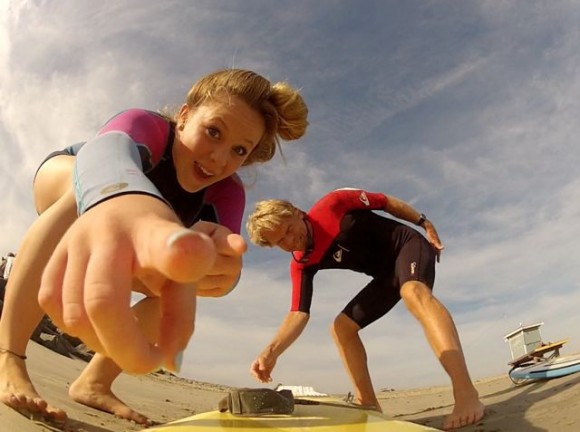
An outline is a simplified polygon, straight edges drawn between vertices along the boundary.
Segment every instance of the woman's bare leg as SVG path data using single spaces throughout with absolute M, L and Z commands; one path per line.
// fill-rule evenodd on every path
M 38 173 L 34 190 L 37 208 L 41 214 L 28 230 L 18 251 L 7 285 L 2 316 L 0 320 L 0 348 L 5 351 L 0 352 L 0 401 L 17 410 L 38 413 L 60 421 L 66 418 L 64 411 L 50 406 L 39 395 L 32 384 L 23 358 L 29 339 L 43 316 L 43 312 L 39 306 L 37 297 L 43 270 L 59 240 L 76 218 L 76 205 L 72 188 L 71 176 L 74 158 L 67 156 L 58 156 L 45 163 Z
M 78 403 L 110 413 L 119 417 L 134 421 L 139 424 L 148 425 L 152 423 L 146 416 L 134 410 L 118 398 L 112 391 L 112 384 L 122 371 L 111 359 L 97 353 L 83 371 L 77 380 L 72 383 L 69 389 L 69 396 Z M 132 309 L 146 335 L 153 341 L 158 341 L 159 317 L 159 298 L 148 297 L 138 302 Z

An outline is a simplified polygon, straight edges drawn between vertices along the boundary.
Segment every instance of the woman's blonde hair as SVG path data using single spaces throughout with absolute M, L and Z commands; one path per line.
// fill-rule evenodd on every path
M 244 165 L 250 165 L 257 162 L 265 162 L 271 160 L 275 154 L 280 139 L 285 140 L 294 140 L 303 136 L 308 125 L 307 117 L 308 109 L 303 99 L 298 92 L 287 83 L 281 82 L 273 84 L 267 79 L 252 71 L 239 69 L 225 69 L 208 74 L 195 83 L 187 94 L 186 103 L 190 108 L 195 108 L 210 100 L 226 95 L 238 97 L 259 113 L 265 120 L 265 132 L 261 140 L 244 162 Z
M 287 219 L 301 211 L 295 207 L 288 201 L 275 199 L 259 201 L 255 207 L 254 211 L 249 215 L 246 225 L 247 232 L 252 243 L 261 246 L 272 246 L 263 236 L 264 232 L 270 232 L 275 230 L 282 223 Z

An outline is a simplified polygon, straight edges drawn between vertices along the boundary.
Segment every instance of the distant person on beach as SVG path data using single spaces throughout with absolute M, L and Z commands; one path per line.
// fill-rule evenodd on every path
M 15 255 L 11 252 L 9 252 L 6 257 L 2 257 L 0 260 L 0 318 L 2 313 L 5 293 L 5 288 L 7 281 L 14 259 Z
M 290 273 L 292 284 L 291 308 L 273 339 L 260 354 L 251 366 L 251 373 L 262 382 L 269 382 L 278 357 L 299 337 L 307 324 L 314 290 L 313 279 L 317 271 L 325 269 L 346 269 L 368 274 L 372 279 L 346 306 L 335 319 L 331 327 L 331 332 L 347 372 L 352 382 L 358 403 L 382 411 L 374 390 L 367 364 L 367 356 L 359 332 L 386 314 L 402 298 L 406 307 L 420 323 L 434 352 L 451 379 L 455 402 L 452 414 L 445 419 L 444 428 L 451 429 L 475 423 L 484 416 L 484 407 L 469 376 L 456 327 L 449 312 L 432 294 L 435 275 L 435 263 L 443 248 L 434 224 L 407 203 L 393 196 L 356 189 L 339 189 L 324 196 L 306 213 L 285 200 L 268 200 L 259 202 L 247 221 L 247 228 L 251 241 L 259 246 L 277 247 L 292 254 Z M 426 237 L 406 224 L 377 214 L 373 210 L 382 210 L 397 218 L 424 228 Z
M 21 412 L 34 413 L 56 421 L 65 421 L 65 411 L 48 405 L 33 386 L 25 365 L 27 343 L 45 310 L 56 325 L 66 333 L 80 338 L 97 353 L 79 378 L 70 387 L 69 393 L 75 401 L 145 424 L 150 421 L 129 408 L 112 393 L 111 385 L 122 370 L 134 373 L 146 373 L 162 368 L 179 371 L 181 356 L 194 329 L 196 295 L 222 297 L 235 287 L 240 275 L 246 243 L 239 234 L 245 203 L 245 192 L 236 171 L 242 167 L 272 159 L 280 140 L 296 140 L 306 132 L 308 110 L 300 94 L 287 83 L 273 83 L 250 70 L 221 70 L 203 77 L 190 89 L 185 102 L 175 115 L 163 115 L 140 109 L 129 109 L 111 118 L 91 140 L 48 155 L 34 177 L 34 199 L 39 216 L 27 232 L 17 254 L 6 288 L 4 311 L 0 321 L 0 401 Z M 131 309 L 131 292 L 141 293 L 146 297 Z
M 14 262 L 15 254 L 11 252 L 10 252 L 4 257 L 2 257 L 2 261 L 0 265 L 0 278 L 7 280 L 11 270 L 13 262 Z
M 10 252 L 4 257 L 0 258 L 0 318 L 1 316 L 3 307 L 3 303 L 5 294 L 5 288 L 7 281 L 13 262 L 14 258 L 14 254 Z

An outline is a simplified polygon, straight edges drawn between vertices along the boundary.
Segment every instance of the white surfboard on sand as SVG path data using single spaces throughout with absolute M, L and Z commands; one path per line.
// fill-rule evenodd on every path
M 548 360 L 529 365 L 524 365 L 515 368 L 510 371 L 510 377 L 521 380 L 536 379 L 545 379 L 556 378 L 578 372 L 580 372 L 580 354 L 575 355 L 561 356 L 552 358 Z

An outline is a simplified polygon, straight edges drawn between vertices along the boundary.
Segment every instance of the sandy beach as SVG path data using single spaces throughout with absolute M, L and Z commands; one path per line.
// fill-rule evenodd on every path
M 535 432 L 546 431 L 563 432 L 580 430 L 580 373 L 562 378 L 518 386 L 513 385 L 506 375 L 477 381 L 476 385 L 487 408 L 487 414 L 483 421 L 473 426 L 462 429 L 467 432 L 497 432 L 512 431 Z M 75 378 L 86 363 L 82 361 L 65 357 L 31 341 L 28 351 L 30 372 L 37 389 L 53 404 L 66 410 L 69 416 L 67 423 L 59 427 L 33 421 L 0 404 L 0 432 L 45 432 L 50 431 L 83 432 L 113 432 L 142 430 L 141 426 L 71 401 L 67 395 L 67 387 Z M 225 385 L 196 382 L 165 375 L 132 376 L 124 374 L 116 382 L 114 390 L 119 397 L 157 422 L 166 422 L 194 414 L 215 409 L 218 402 L 228 390 Z M 379 398 L 385 413 L 393 418 L 405 420 L 440 428 L 444 417 L 452 409 L 452 395 L 449 387 L 430 387 L 410 390 L 397 390 L 381 392 Z

